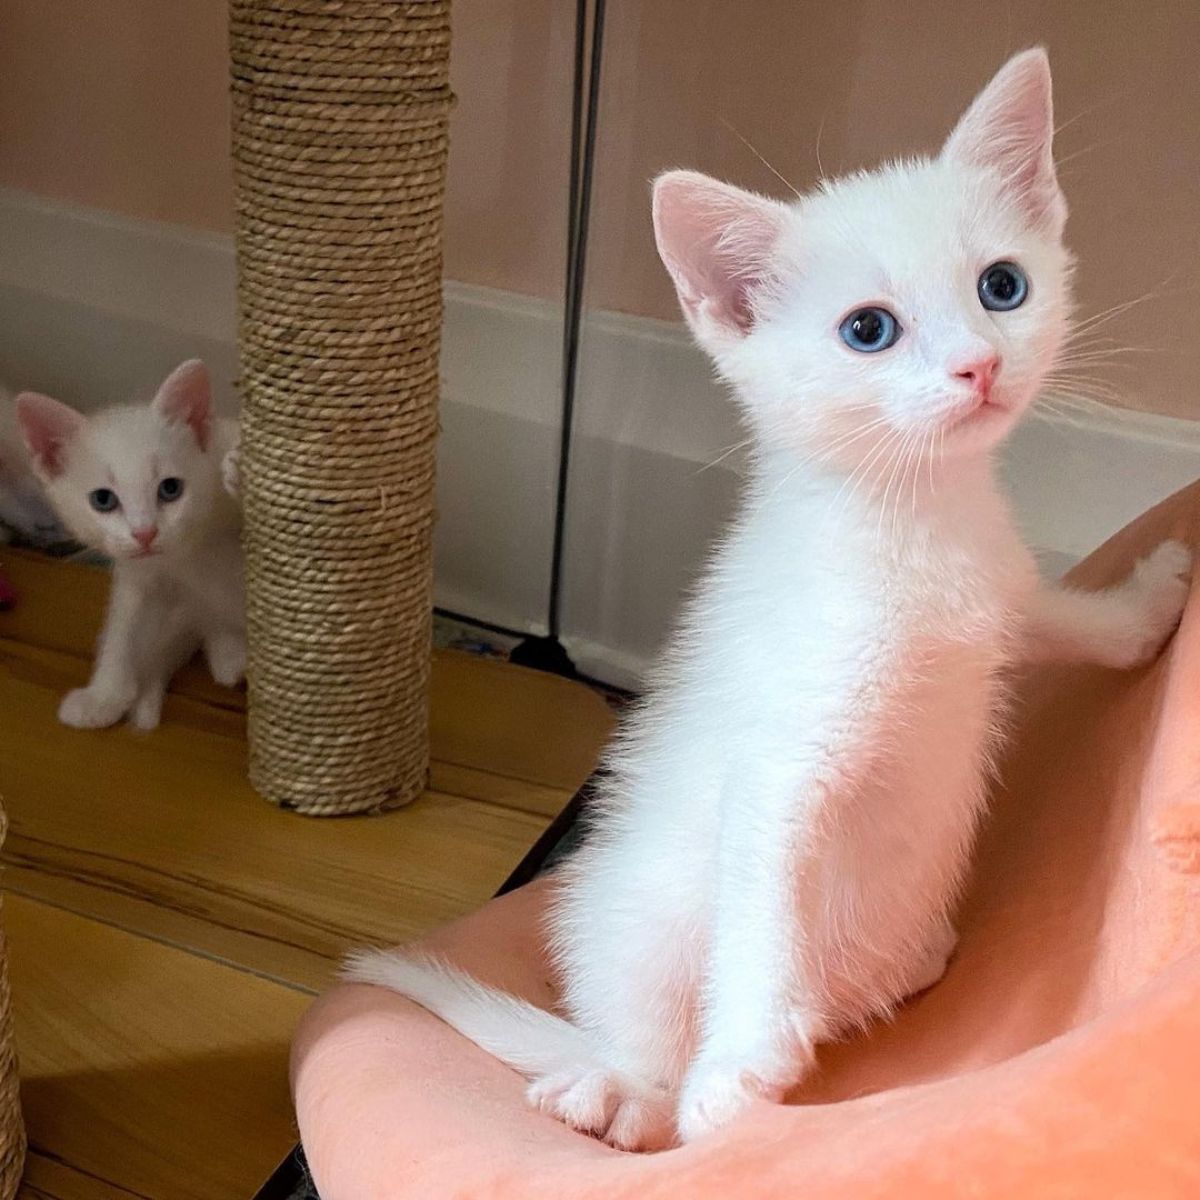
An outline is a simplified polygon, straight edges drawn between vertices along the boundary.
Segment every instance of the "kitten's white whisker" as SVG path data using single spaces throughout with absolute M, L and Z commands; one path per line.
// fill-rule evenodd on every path
M 888 423 L 887 417 L 880 417 L 863 426 L 842 435 L 830 442 L 822 445 L 806 456 L 802 461 L 806 463 L 816 461 L 833 462 L 836 453 L 841 451 Z
M 1066 119 L 1055 128 L 1055 138 L 1081 120 L 1126 99 L 1130 91 L 1130 88 L 1122 88 L 1112 93 L 1104 99 L 1081 110 L 1071 117 Z
M 1072 335 L 1091 331 L 1136 307 L 1153 300 L 1167 299 L 1190 295 L 1196 291 L 1195 287 L 1182 288 L 1175 292 L 1164 290 L 1179 273 L 1175 272 L 1160 284 L 1144 293 L 1075 322 L 1072 328 Z
M 889 498 L 893 484 L 901 470 L 901 463 L 907 461 L 908 450 L 913 434 L 911 430 L 906 432 L 890 461 L 890 468 L 882 497 L 880 501 L 877 529 L 877 541 L 882 535 L 882 524 L 888 510 Z M 893 518 L 891 526 L 891 537 L 895 537 L 895 513 L 898 508 L 898 503 L 893 509 Z
M 755 438 L 749 437 L 723 450 L 718 456 L 695 471 L 693 475 L 699 475 L 717 466 L 734 454 L 753 445 Z
M 1129 140 L 1128 135 L 1119 135 L 1093 142 L 1080 148 L 1065 156 L 1056 159 L 1056 166 L 1060 172 L 1064 167 L 1078 159 L 1087 155 L 1100 148 L 1116 145 Z
M 899 429 L 893 428 L 871 449 L 867 450 L 854 468 L 843 481 L 833 499 L 830 506 L 831 511 L 836 514 L 846 510 L 853 501 L 859 487 L 868 476 L 872 466 L 901 434 Z
M 913 444 L 905 464 L 903 484 L 911 490 L 912 508 L 912 517 L 916 517 L 916 503 L 915 482 L 918 476 L 921 458 L 921 450 L 924 443 L 924 435 L 919 429 L 914 435 Z M 897 491 L 896 502 L 896 510 L 900 510 L 904 487 Z
M 933 446 L 936 433 L 935 429 L 930 429 L 926 439 L 922 446 L 922 453 L 918 458 L 913 478 L 913 500 L 912 515 L 915 523 L 917 512 L 917 491 L 921 457 L 925 458 L 929 471 L 930 492 L 932 495 L 932 466 Z
M 760 162 L 773 175 L 799 199 L 803 198 L 801 192 L 759 152 L 757 148 L 725 117 L 720 117 L 721 123 L 726 126 Z

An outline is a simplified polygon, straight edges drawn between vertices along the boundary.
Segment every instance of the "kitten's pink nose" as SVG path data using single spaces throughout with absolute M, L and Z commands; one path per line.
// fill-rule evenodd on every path
M 149 549 L 156 538 L 158 532 L 157 527 L 147 527 L 132 530 L 132 535 L 136 542 L 144 549 Z
M 980 354 L 974 354 L 951 366 L 951 371 L 955 377 L 969 384 L 975 392 L 986 398 L 990 390 L 999 365 L 999 357 L 993 350 Z

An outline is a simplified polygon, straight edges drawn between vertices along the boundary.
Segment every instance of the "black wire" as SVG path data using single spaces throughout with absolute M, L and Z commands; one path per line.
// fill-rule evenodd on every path
M 570 335 L 566 315 L 576 270 L 578 232 L 581 161 L 583 150 L 586 49 L 589 0 L 576 0 L 574 59 L 572 83 L 572 110 L 570 132 L 570 155 L 568 189 L 568 213 L 566 259 L 564 287 L 564 312 L 561 366 L 565 376 L 569 352 Z
M 516 641 L 522 641 L 531 637 L 528 633 L 518 629 L 440 607 L 433 608 L 435 615 L 465 626 L 473 626 Z M 615 695 L 629 697 L 635 694 L 628 689 L 608 683 L 594 676 L 576 671 L 573 677 L 583 683 Z
M 599 100 L 605 0 L 594 1 L 590 61 L 588 69 L 586 122 L 582 119 L 584 57 L 587 38 L 587 0 L 577 0 L 574 91 L 572 116 L 566 292 L 563 339 L 563 367 L 560 442 L 547 622 L 550 639 L 559 639 L 566 514 L 587 243 Z
M 593 773 L 573 796 L 550 824 L 501 886 L 496 895 L 501 896 L 525 885 L 540 874 L 548 857 L 578 821 L 582 818 L 586 819 L 588 804 L 594 794 L 599 777 L 599 773 Z
M 514 639 L 520 640 L 530 636 L 528 632 L 485 620 L 439 606 L 435 606 L 434 611 L 435 615 L 460 624 L 478 627 L 486 631 Z

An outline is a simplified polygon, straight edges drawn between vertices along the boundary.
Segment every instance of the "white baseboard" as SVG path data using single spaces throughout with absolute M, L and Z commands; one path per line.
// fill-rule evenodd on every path
M 611 313 L 592 313 L 585 322 L 567 532 L 563 613 L 565 640 L 584 670 L 617 682 L 632 682 L 655 652 L 709 542 L 731 511 L 738 484 L 732 460 L 700 470 L 741 437 L 732 409 L 680 325 Z M 231 239 L 52 203 L 26 194 L 0 191 L 0 377 L 18 387 L 38 387 L 88 407 L 147 392 L 179 359 L 199 353 L 211 363 L 223 405 L 235 406 L 234 252 Z M 529 633 L 544 631 L 558 449 L 561 315 L 552 303 L 465 284 L 447 282 L 436 552 L 438 604 Z M 1027 420 L 1007 448 L 1006 472 L 1026 534 L 1053 570 L 1069 564 L 1153 503 L 1200 475 L 1200 423 L 1097 407 L 1069 419 L 1038 412 Z

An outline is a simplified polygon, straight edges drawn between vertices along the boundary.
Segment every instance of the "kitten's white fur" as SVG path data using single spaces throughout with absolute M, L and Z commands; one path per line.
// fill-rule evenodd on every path
M 226 459 L 236 451 L 237 421 L 213 417 L 210 381 L 203 363 L 192 359 L 169 375 L 149 405 L 114 407 L 86 417 L 56 400 L 30 392 L 17 398 L 17 413 L 33 464 L 53 508 L 79 540 L 113 559 L 112 584 L 108 609 L 90 683 L 64 697 L 58 713 L 63 723 L 82 728 L 104 727 L 126 718 L 140 730 L 157 727 L 166 690 L 172 674 L 202 646 L 216 682 L 231 686 L 240 680 L 245 668 L 245 627 L 239 503 L 221 479 Z M 120 506 L 110 512 L 96 512 L 88 498 L 98 487 L 115 492 Z M 168 476 L 183 481 L 182 496 L 169 502 L 158 498 L 159 483 Z
M 0 525 L 6 533 L 16 534 L 36 545 L 53 544 L 67 540 L 67 534 L 47 501 L 41 484 L 37 478 L 19 430 L 14 399 L 9 390 L 0 385 Z
M 693 331 L 734 391 L 755 439 L 754 467 L 741 515 L 709 565 L 647 697 L 613 748 L 587 843 L 558 874 L 549 918 L 552 949 L 563 981 L 565 1021 L 480 985 L 448 966 L 402 952 L 355 955 L 347 977 L 398 989 L 531 1078 L 530 1100 L 572 1126 L 633 1149 L 695 1138 L 731 1120 L 755 1098 L 778 1099 L 807 1072 L 814 1045 L 870 1020 L 940 978 L 955 941 L 950 915 L 967 866 L 1004 710 L 1004 670 L 1020 657 L 1137 666 L 1159 651 L 1185 604 L 1189 552 L 1165 543 L 1120 586 L 1098 595 L 1042 587 L 994 480 L 990 453 L 1033 399 L 1064 340 L 1070 259 L 1060 240 L 1066 211 L 1053 169 L 1049 67 L 1037 49 L 1013 58 L 965 115 L 940 156 L 834 182 L 793 204 L 778 204 L 688 172 L 668 172 L 654 187 L 657 242 Z M 900 341 L 884 353 L 854 354 L 837 336 L 842 317 L 865 304 L 886 304 L 905 327 Z M 1032 281 L 1027 302 L 1009 313 L 984 310 L 975 291 L 980 272 L 999 259 L 1019 262 Z M 978 363 L 999 360 L 992 392 L 980 391 Z

